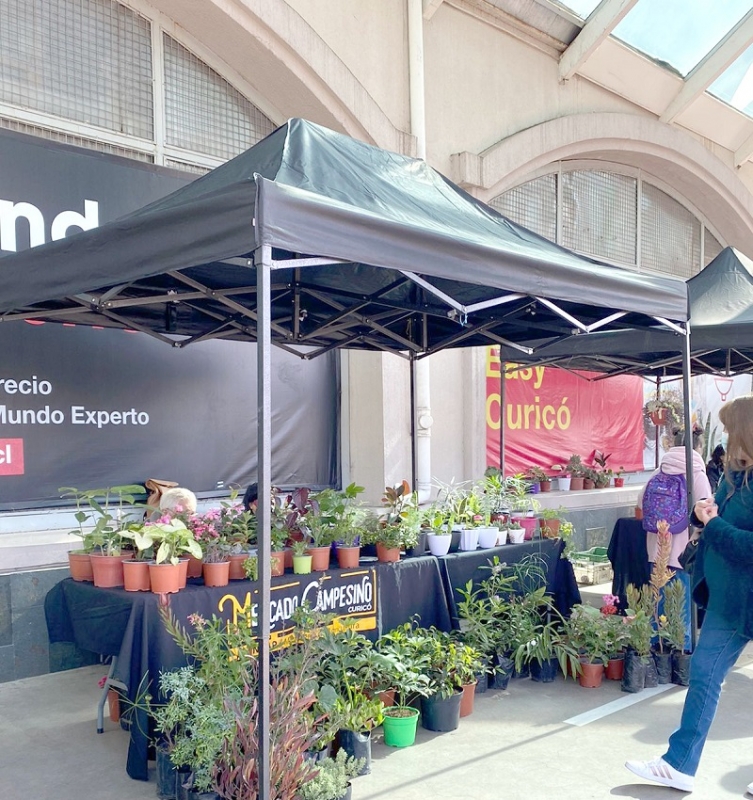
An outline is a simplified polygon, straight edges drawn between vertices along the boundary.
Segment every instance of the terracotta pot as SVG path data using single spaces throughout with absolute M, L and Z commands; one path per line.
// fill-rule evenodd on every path
M 614 484 L 615 488 L 619 488 L 624 487 L 624 483 L 625 479 L 621 477 L 617 477 L 615 478 L 614 479 Z
M 237 554 L 231 554 L 229 557 L 229 580 L 245 580 L 246 576 L 243 567 L 244 561 L 249 557 L 249 553 L 241 553 Z
M 271 576 L 280 576 L 284 575 L 286 566 L 286 551 L 274 551 L 270 553 Z M 292 554 L 291 556 L 291 562 L 292 560 Z
M 324 547 L 308 547 L 306 553 L 312 556 L 312 571 L 324 571 L 329 570 L 330 562 L 331 549 L 329 545 Z
M 202 577 L 202 570 L 203 562 L 202 560 L 191 555 L 188 555 L 187 560 L 187 578 L 198 578 Z
M 378 561 L 385 563 L 398 562 L 400 558 L 400 547 L 387 547 L 381 543 L 376 544 Z
M 541 534 L 543 538 L 553 539 L 558 538 L 559 534 L 560 523 L 560 519 L 540 519 L 539 521 Z
M 462 686 L 463 694 L 460 703 L 460 717 L 464 717 L 470 715 L 473 711 L 476 686 L 476 681 L 474 683 Z
M 548 481 L 539 481 L 540 492 L 544 493 L 546 492 L 550 492 L 552 488 L 552 481 L 548 480 Z
M 651 420 L 655 426 L 659 426 L 666 423 L 668 419 L 668 408 L 661 408 L 656 411 L 650 412 L 649 416 Z
M 377 696 L 381 701 L 385 707 L 393 707 L 395 704 L 395 700 L 396 690 L 393 688 L 378 693 Z
M 337 556 L 339 567 L 342 569 L 350 569 L 359 567 L 360 555 L 360 546 L 348 547 L 339 546 L 337 549 Z
M 576 477 L 572 476 L 570 480 L 570 491 L 582 490 L 584 487 L 584 478 L 580 477 Z
M 203 574 L 205 586 L 212 587 L 217 587 L 226 586 L 229 581 L 230 561 L 221 561 L 223 562 L 203 563 Z
M 591 490 L 595 488 L 595 485 L 593 480 L 586 478 L 583 482 L 583 489 L 587 490 Z
M 131 553 L 127 556 L 120 555 L 112 556 L 97 554 L 91 554 L 90 558 L 92 567 L 94 585 L 103 588 L 110 588 L 123 586 L 124 582 L 123 573 L 123 561 L 131 559 Z
M 532 540 L 535 531 L 539 526 L 539 520 L 534 517 L 524 517 L 518 520 L 524 530 L 524 540 Z
M 604 665 L 601 663 L 593 663 L 581 661 L 581 673 L 578 678 L 581 686 L 585 688 L 596 688 L 601 685 L 604 673 Z
M 609 680 L 617 680 L 621 681 L 624 673 L 624 656 L 619 656 L 621 657 L 610 658 L 607 664 L 605 672 L 606 678 Z
M 151 591 L 158 594 L 169 593 L 176 593 L 180 590 L 181 572 L 181 568 L 179 563 L 174 565 L 170 562 L 161 564 L 150 563 L 149 568 Z
M 293 569 L 293 552 L 290 547 L 286 547 L 283 552 L 284 552 L 284 569 Z
M 188 559 L 185 557 L 179 559 L 180 575 L 180 588 L 182 589 L 186 587 L 187 583 L 188 563 Z
M 123 562 L 124 578 L 124 587 L 126 591 L 150 591 L 151 589 L 149 570 L 149 563 L 145 561 L 128 560 Z
M 90 555 L 87 553 L 72 551 L 68 553 L 69 567 L 72 579 L 76 581 L 84 581 L 93 582 L 93 575 Z

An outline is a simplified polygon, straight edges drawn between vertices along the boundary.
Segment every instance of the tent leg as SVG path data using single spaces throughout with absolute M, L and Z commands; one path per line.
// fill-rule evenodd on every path
M 685 432 L 685 445 L 688 509 L 688 515 L 692 511 L 695 500 L 693 493 L 693 428 L 691 414 L 691 382 L 690 359 L 690 323 L 686 324 L 686 334 L 683 340 L 682 360 L 683 408 Z M 695 649 L 697 638 L 697 609 L 691 597 L 690 606 L 691 638 L 691 650 Z
M 505 437 L 504 433 L 505 391 L 506 386 L 505 375 L 506 362 L 500 361 L 499 411 L 500 415 L 499 440 L 499 467 L 500 471 L 504 476 L 505 468 Z
M 411 485 L 414 490 L 417 490 L 417 436 L 416 415 L 417 411 L 416 400 L 416 362 L 414 353 L 410 352 L 409 356 L 410 372 L 410 426 L 411 448 Z
M 270 245 L 261 245 L 261 257 L 257 261 L 257 361 L 258 485 L 257 525 L 259 553 L 259 602 L 258 609 L 259 631 L 259 756 L 258 771 L 260 800 L 271 800 L 270 751 L 270 603 L 271 571 L 270 567 L 271 495 L 271 279 L 272 255 Z

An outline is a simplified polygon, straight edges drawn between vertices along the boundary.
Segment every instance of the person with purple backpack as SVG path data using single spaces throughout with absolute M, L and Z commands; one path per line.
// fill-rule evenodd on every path
M 646 532 L 649 563 L 654 563 L 657 549 L 657 534 L 656 521 L 664 518 L 669 524 L 672 535 L 672 546 L 668 565 L 685 584 L 689 609 L 690 585 L 678 559 L 687 545 L 689 537 L 685 441 L 685 430 L 677 427 L 673 432 L 673 445 L 662 457 L 659 468 L 651 476 L 639 494 L 637 503 L 642 509 L 643 528 Z M 694 499 L 709 497 L 713 494 L 706 472 L 705 464 L 700 453 L 703 447 L 703 434 L 701 428 L 693 427 L 693 464 L 692 487 Z M 689 649 L 689 632 L 685 649 Z

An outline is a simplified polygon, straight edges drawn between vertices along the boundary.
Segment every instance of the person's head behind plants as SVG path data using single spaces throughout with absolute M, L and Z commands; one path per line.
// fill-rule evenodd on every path
M 247 488 L 243 497 L 242 504 L 244 509 L 255 512 L 258 502 L 258 483 L 252 483 Z
M 194 493 L 189 489 L 182 487 L 177 487 L 166 490 L 160 497 L 160 511 L 171 516 L 177 515 L 182 513 L 195 514 L 197 507 L 197 499 Z
M 694 424 L 692 432 L 693 442 L 693 450 L 700 452 L 703 448 L 704 438 L 703 429 Z M 673 446 L 677 447 L 685 445 L 685 430 L 683 427 L 673 428 Z
M 725 451 L 723 445 L 719 444 L 712 450 L 711 458 L 711 462 L 719 466 L 723 466 L 724 461 Z
M 753 413 L 753 394 L 747 394 L 736 398 L 723 405 L 719 412 L 719 418 L 728 435 L 726 454 L 724 461 L 725 474 L 729 471 L 746 471 L 746 482 L 753 467 Z

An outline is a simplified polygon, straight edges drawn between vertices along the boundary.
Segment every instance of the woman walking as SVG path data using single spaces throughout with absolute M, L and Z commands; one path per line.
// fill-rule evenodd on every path
M 718 705 L 722 683 L 747 643 L 753 638 L 753 605 L 745 602 L 753 588 L 753 445 L 753 395 L 745 395 L 730 401 L 721 408 L 718 416 L 729 434 L 723 476 L 715 498 L 703 498 L 694 505 L 693 523 L 703 528 L 693 575 L 693 596 L 697 603 L 707 609 L 697 646 L 691 660 L 690 679 L 679 728 L 670 736 L 668 748 L 664 755 L 651 761 L 627 761 L 625 767 L 642 778 L 687 792 L 691 792 L 703 748 Z M 746 789 L 753 795 L 752 782 Z

